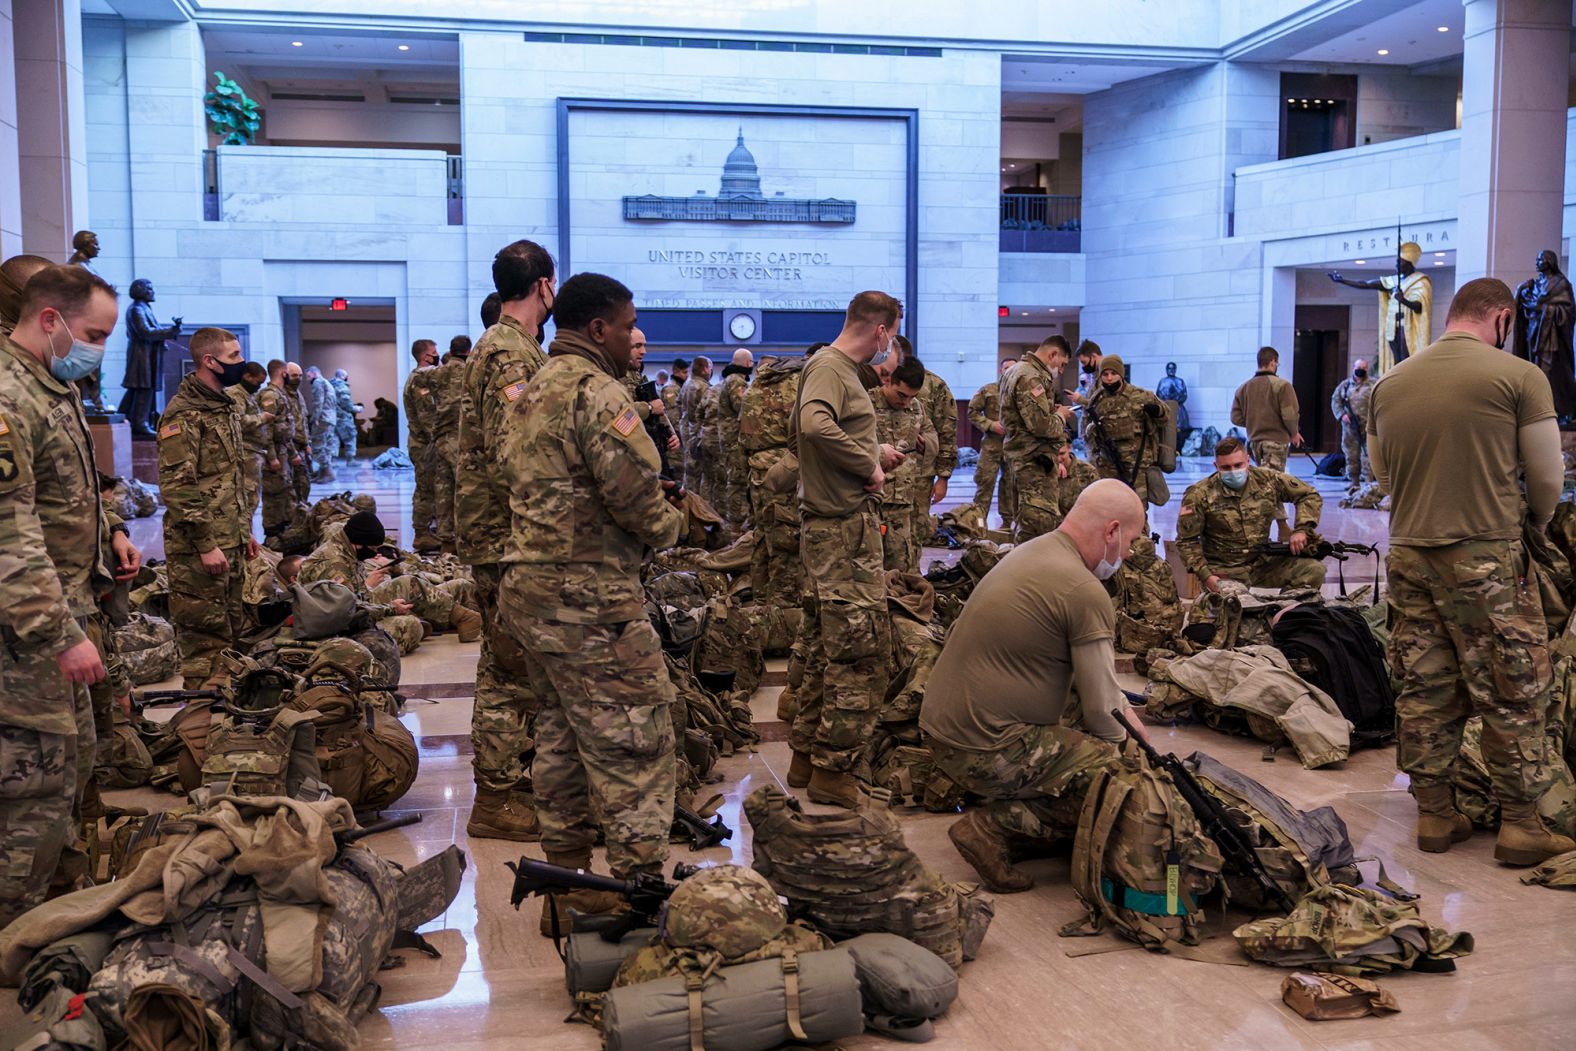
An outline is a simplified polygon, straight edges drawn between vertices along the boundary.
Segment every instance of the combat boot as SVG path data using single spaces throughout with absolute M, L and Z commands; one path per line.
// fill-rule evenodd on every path
M 434 533 L 424 532 L 414 540 L 413 549 L 419 553 L 429 553 L 437 551 L 441 548 L 441 542 Z
M 474 838 L 497 839 L 525 842 L 534 842 L 540 840 L 540 826 L 537 812 L 527 801 L 508 790 L 491 789 L 478 786 L 470 818 L 466 829 L 468 836 Z
M 790 683 L 782 689 L 777 700 L 776 716 L 778 720 L 791 723 L 796 713 L 797 704 L 793 687 Z
M 831 771 L 820 767 L 814 767 L 807 788 L 807 796 L 811 802 L 857 810 L 860 804 L 860 788 L 858 780 L 851 773 Z
M 479 613 L 466 607 L 456 604 L 451 614 L 450 626 L 456 630 L 459 642 L 466 643 L 477 641 L 481 637 L 483 624 L 482 619 Z
M 787 783 L 790 788 L 806 788 L 810 783 L 814 768 L 813 769 L 810 753 L 794 751 L 792 755 L 792 759 L 787 776 Z
M 1426 852 L 1440 853 L 1448 851 L 1452 843 L 1465 841 L 1472 835 L 1471 821 L 1455 807 L 1452 787 L 1448 784 L 1420 785 L 1414 784 L 1412 790 L 1417 802 L 1418 812 L 1416 840 L 1419 849 Z
M 995 893 L 1015 893 L 1029 890 L 1034 884 L 1033 878 L 1012 865 L 1007 837 L 1002 829 L 984 811 L 975 810 L 949 827 L 948 836 L 960 854 L 975 869 L 986 888 Z
M 572 920 L 569 911 L 582 915 L 612 915 L 627 912 L 630 904 L 623 898 L 613 892 L 578 889 L 565 894 L 557 894 L 545 897 L 539 927 L 543 937 L 554 937 L 554 913 L 556 909 L 558 935 L 563 938 L 570 933 Z M 590 870 L 590 849 L 576 853 L 562 854 L 547 852 L 546 860 L 550 864 L 565 868 Z
M 1497 861 L 1514 866 L 1530 866 L 1538 864 L 1550 858 L 1576 849 L 1576 841 L 1564 836 L 1551 833 L 1545 829 L 1536 811 L 1536 802 L 1501 803 L 1501 823 L 1494 853 Z

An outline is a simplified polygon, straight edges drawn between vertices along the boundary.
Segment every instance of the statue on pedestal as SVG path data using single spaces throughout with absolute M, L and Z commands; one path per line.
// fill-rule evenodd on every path
M 128 419 L 134 438 L 153 438 L 156 396 L 162 388 L 163 374 L 163 358 L 165 341 L 179 337 L 183 320 L 177 316 L 168 328 L 160 325 L 152 310 L 155 294 L 154 286 L 147 279 L 139 278 L 132 282 L 128 293 L 133 301 L 126 311 L 126 326 L 128 337 L 126 368 L 122 384 L 127 394 L 121 408 Z
M 83 230 L 75 233 L 72 242 L 73 252 L 66 264 L 81 266 L 96 274 L 92 262 L 100 253 L 100 247 L 96 233 L 90 230 Z
M 1570 280 L 1561 272 L 1556 252 L 1546 249 L 1538 254 L 1535 265 L 1538 275 L 1516 287 L 1517 310 L 1513 349 L 1516 355 L 1537 364 L 1549 380 L 1557 413 L 1562 428 L 1576 423 L 1576 360 L 1573 356 L 1573 331 L 1576 327 L 1576 306 Z
M 1191 428 L 1188 413 L 1185 406 L 1188 396 L 1187 384 L 1177 376 L 1177 364 L 1169 361 L 1165 367 L 1167 376 L 1157 385 L 1156 394 L 1161 400 L 1174 402 L 1177 406 L 1177 426 L 1179 439 L 1185 439 Z
M 1359 281 L 1347 280 L 1337 271 L 1328 275 L 1332 281 L 1353 288 L 1378 290 L 1380 294 L 1379 350 L 1375 370 L 1379 374 L 1429 345 L 1431 337 L 1432 284 L 1430 278 L 1415 269 L 1423 251 L 1414 241 L 1400 244 L 1396 262 L 1396 273 L 1379 278 Z

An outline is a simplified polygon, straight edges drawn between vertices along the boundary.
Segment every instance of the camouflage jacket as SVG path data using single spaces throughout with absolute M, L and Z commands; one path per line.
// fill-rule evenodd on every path
M 1125 382 L 1115 395 L 1100 388 L 1090 400 L 1084 416 L 1083 433 L 1096 467 L 1103 465 L 1118 471 L 1125 469 L 1129 477 L 1134 477 L 1156 463 L 1159 450 L 1159 426 L 1163 416 L 1154 419 L 1144 411 L 1147 405 L 1161 406 L 1159 399 L 1151 392 Z
M 1059 482 L 1057 490 L 1058 504 L 1061 514 L 1065 516 L 1069 512 L 1079 496 L 1090 485 L 1100 478 L 1090 462 L 1073 455 L 1070 460 L 1067 477 Z
M 671 379 L 661 388 L 660 395 L 666 406 L 669 415 L 676 424 L 677 418 L 677 408 L 681 385 Z
M 710 389 L 708 381 L 700 379 L 693 374 L 681 387 L 678 394 L 679 424 L 678 432 L 687 453 L 699 431 L 702 404 L 706 399 Z
M 330 381 L 334 391 L 335 397 L 337 420 L 341 423 L 354 420 L 357 411 L 348 379 L 335 379 Z
M 433 378 L 434 411 L 432 417 L 432 439 L 441 455 L 450 463 L 457 465 L 459 461 L 459 428 L 461 407 L 465 385 L 464 380 L 468 359 L 454 356 L 445 364 L 439 366 Z
M 995 434 L 990 428 L 991 424 L 1002 422 L 1002 407 L 999 383 L 991 382 L 981 387 L 972 397 L 968 405 L 967 415 L 970 423 L 982 437 L 982 444 L 994 444 L 1000 447 L 1004 436 Z
M 286 390 L 286 394 L 292 399 L 292 422 L 296 451 L 304 456 L 310 444 L 310 418 L 305 397 L 299 386 L 294 391 Z
M 281 388 L 270 384 L 264 386 L 255 397 L 260 410 L 275 413 L 275 420 L 266 426 L 268 443 L 264 451 L 265 455 L 279 460 L 282 465 L 288 462 L 295 450 L 293 441 L 294 429 L 293 411 L 295 401 Z
M 325 427 L 332 428 L 337 422 L 338 413 L 336 396 L 331 383 L 328 379 L 319 376 L 311 381 L 309 400 L 310 423 L 313 430 Z
M 1310 485 L 1290 475 L 1274 470 L 1255 466 L 1250 468 L 1247 482 L 1240 492 L 1231 490 L 1221 480 L 1218 472 L 1188 487 L 1180 507 L 1177 528 L 1179 551 L 1186 566 L 1202 581 L 1212 575 L 1214 568 L 1230 569 L 1251 565 L 1260 558 L 1254 548 L 1270 540 L 1270 531 L 1277 512 L 1286 501 L 1296 503 L 1296 529 L 1311 532 L 1317 528 L 1322 510 L 1322 498 Z
M 302 561 L 299 571 L 299 581 L 304 584 L 322 580 L 333 580 L 350 588 L 363 600 L 367 597 L 364 564 L 356 556 L 354 547 L 344 534 L 345 522 L 334 522 L 325 527 L 320 544 Z M 392 577 L 397 571 L 397 567 L 388 574 Z
M 887 475 L 885 484 L 879 495 L 881 504 L 885 506 L 912 504 L 929 491 L 929 478 L 924 467 L 936 449 L 937 437 L 928 415 L 924 411 L 917 398 L 904 409 L 894 408 L 877 392 L 872 400 L 875 410 L 878 442 L 891 445 L 907 453 L 905 461 Z
M 504 419 L 512 405 L 520 400 L 527 383 L 547 361 L 536 339 L 513 318 L 505 315 L 478 340 L 465 364 L 458 443 L 460 455 L 456 473 L 455 530 L 460 555 L 471 564 L 491 564 L 501 560 L 511 532 L 508 490 L 497 470 Z
M 1117 574 L 1105 583 L 1116 611 L 1116 646 L 1121 652 L 1143 654 L 1156 647 L 1175 648 L 1175 634 L 1182 628 L 1184 617 L 1174 576 L 1170 565 L 1158 555 L 1153 541 L 1148 536 L 1140 536 L 1133 541 L 1130 552 L 1123 561 Z
M 949 478 L 956 467 L 958 455 L 957 442 L 957 404 L 950 388 L 942 378 L 927 370 L 918 399 L 935 429 L 937 441 L 937 451 L 932 471 L 934 477 Z
M 1349 415 L 1361 434 L 1367 422 L 1368 402 L 1373 386 L 1373 380 L 1357 381 L 1349 376 L 1338 385 L 1332 395 L 1330 406 L 1332 415 L 1339 421 L 1343 415 Z
M 788 447 L 791 440 L 791 425 L 798 394 L 799 381 L 805 362 L 804 357 L 766 357 L 759 363 L 754 379 L 743 394 L 739 425 L 740 442 L 747 454 L 776 450 Z
M 163 522 L 166 554 L 202 553 L 216 548 L 227 551 L 240 547 L 250 538 L 252 511 L 241 484 L 245 451 L 241 420 L 232 398 L 201 383 L 196 373 L 186 376 L 160 416 L 158 431 L 160 495 L 167 507 Z
M 620 377 L 620 381 L 624 386 L 639 417 L 643 422 L 649 419 L 651 411 L 649 401 L 639 399 L 636 393 L 641 384 L 647 381 L 643 371 L 628 370 Z
M 92 442 L 74 384 L 59 381 L 35 358 L 6 337 L 0 337 L 0 565 L 0 639 L 17 651 L 42 652 L 51 656 L 83 640 L 84 634 L 76 619 L 94 611 L 97 596 L 114 584 L 101 554 L 107 535 L 94 463 Z M 71 712 L 30 713 L 24 697 L 5 698 L 6 723 L 55 732 L 74 732 Z
M 721 451 L 727 455 L 736 447 L 739 439 L 739 423 L 743 408 L 744 397 L 750 384 L 750 370 L 730 365 L 724 369 L 725 375 L 717 396 L 722 446 Z
M 576 332 L 560 332 L 552 342 L 548 362 L 525 389 L 503 422 L 496 468 L 509 488 L 513 534 L 502 561 L 512 564 L 505 579 L 505 602 L 533 616 L 569 623 L 618 623 L 646 616 L 639 572 L 646 547 L 665 548 L 677 542 L 685 517 L 663 497 L 658 478 L 660 459 L 603 350 Z
M 1059 449 L 1069 441 L 1063 419 L 1055 412 L 1057 384 L 1049 369 L 1031 353 L 1011 369 L 1000 386 L 1001 415 L 1006 431 L 1003 449 L 1009 461 L 1015 465 L 1037 463 L 1043 468 L 1053 461 Z
M 268 456 L 273 445 L 272 426 L 262 418 L 263 409 L 259 400 L 263 387 L 254 395 L 244 384 L 239 383 L 227 389 L 227 396 L 234 402 L 242 427 L 243 449 L 252 455 Z
M 427 446 L 433 441 L 433 430 L 435 410 L 435 391 L 437 367 L 426 367 L 411 371 L 403 390 L 402 398 L 409 439 L 409 447 L 412 452 Z

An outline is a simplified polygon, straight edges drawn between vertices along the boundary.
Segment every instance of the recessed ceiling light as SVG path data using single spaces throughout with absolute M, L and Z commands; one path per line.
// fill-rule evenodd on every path
M 304 42 L 300 41 L 292 41 L 291 44 L 292 47 L 302 47 Z
M 1444 257 L 1447 253 L 1440 251 L 1442 252 L 1438 252 L 1432 253 L 1437 257 Z
M 1022 311 L 1020 316 L 1028 316 L 1029 311 Z
M 1451 31 L 1449 26 L 1438 26 L 1436 31 L 1443 33 Z
M 1289 103 L 1293 103 L 1297 102 L 1295 98 L 1288 98 L 1286 101 Z
M 1056 312 L 1056 308 L 1048 308 L 1048 312 L 1052 312 L 1052 313 Z
M 398 50 L 403 51 L 407 51 L 411 49 L 409 45 L 402 44 L 398 46 Z M 1383 53 L 1388 53 L 1386 52 L 1380 52 Z
M 1365 265 L 1367 260 L 1362 259 L 1353 260 L 1355 265 Z
M 1437 267 L 1445 265 L 1444 261 L 1440 260 L 1435 260 L 1433 265 Z
M 1390 51 L 1387 49 L 1378 49 L 1377 54 L 1381 56 L 1386 56 L 1390 54 Z

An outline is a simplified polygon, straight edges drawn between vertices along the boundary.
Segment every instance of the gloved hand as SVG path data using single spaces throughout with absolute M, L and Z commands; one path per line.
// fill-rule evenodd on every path
M 1144 413 L 1152 418 L 1157 419 L 1161 418 L 1164 413 L 1162 406 L 1157 403 L 1149 403 L 1144 406 Z

